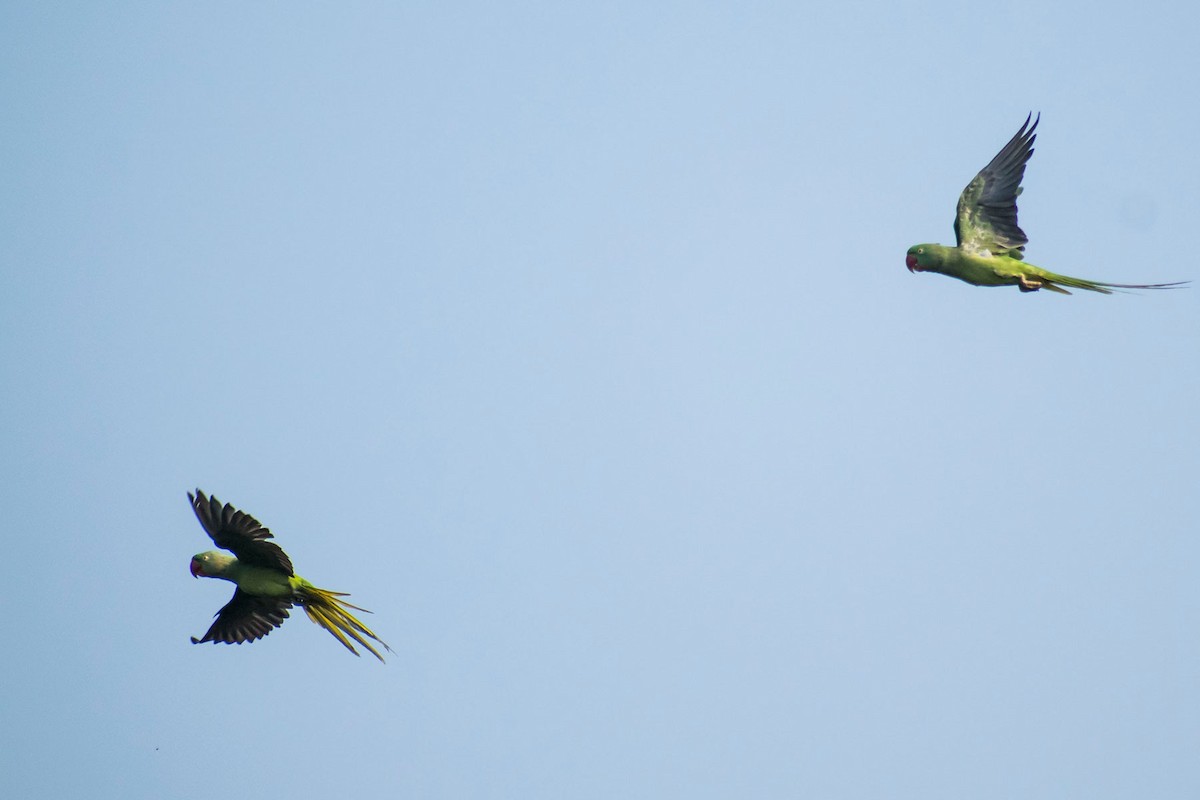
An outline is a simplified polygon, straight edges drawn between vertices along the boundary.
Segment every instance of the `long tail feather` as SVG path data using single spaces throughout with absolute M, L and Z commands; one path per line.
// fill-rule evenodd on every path
M 346 609 L 352 609 L 366 613 L 372 612 L 341 599 L 348 594 L 321 589 L 306 583 L 298 589 L 299 602 L 311 620 L 334 636 L 340 643 L 357 656 L 359 654 L 350 640 L 352 639 L 371 653 L 383 663 L 383 657 L 363 636 L 374 640 L 389 652 L 394 652 L 375 633 Z
M 1186 287 L 1191 281 L 1184 281 L 1155 284 L 1128 284 L 1110 283 L 1070 277 L 1047 272 L 1045 277 L 1046 283 L 1041 287 L 1066 294 L 1071 294 L 1060 287 L 1064 286 L 1107 294 L 1112 294 L 1114 290 L 1158 290 L 1180 288 Z

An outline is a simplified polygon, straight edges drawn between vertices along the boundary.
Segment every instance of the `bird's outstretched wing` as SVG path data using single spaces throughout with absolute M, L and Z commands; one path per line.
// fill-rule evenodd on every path
M 233 553 L 240 562 L 250 565 L 280 570 L 289 576 L 294 576 L 294 570 L 290 559 L 278 545 L 269 541 L 273 536 L 269 530 L 248 514 L 237 510 L 229 504 L 222 505 L 215 496 L 210 498 L 197 488 L 195 495 L 189 492 L 188 496 L 197 517 L 216 545 Z
M 1021 184 L 1026 164 L 1032 155 L 1036 129 L 1040 116 L 1030 126 L 1031 114 L 1017 133 L 991 161 L 965 188 L 959 198 L 954 226 L 958 246 L 964 250 L 977 252 L 986 251 L 993 255 L 1007 255 L 1020 260 L 1023 256 L 1023 250 L 1028 238 L 1018 225 L 1016 198 L 1022 192 Z
M 208 642 L 234 643 L 251 642 L 266 636 L 289 616 L 288 611 L 293 602 L 285 598 L 273 598 L 251 595 L 238 588 L 231 600 L 216 613 L 216 620 L 201 639 L 191 638 L 193 644 Z

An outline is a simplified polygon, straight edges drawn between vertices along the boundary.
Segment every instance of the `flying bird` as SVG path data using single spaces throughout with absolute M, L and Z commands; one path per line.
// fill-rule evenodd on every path
M 1023 190 L 1021 186 L 1026 164 L 1032 156 L 1035 133 L 1040 116 L 1030 126 L 1031 113 L 1020 129 L 987 166 L 980 171 L 961 193 L 954 224 L 957 246 L 953 247 L 937 244 L 917 244 L 907 250 L 906 264 L 910 272 L 937 272 L 979 286 L 1001 286 L 1016 285 L 1023 293 L 1045 289 L 1063 294 L 1071 294 L 1066 287 L 1110 294 L 1113 289 L 1163 289 L 1181 286 L 1189 281 L 1160 284 L 1115 284 L 1061 275 L 1024 262 L 1024 246 L 1029 240 L 1018 224 L 1016 198 Z
M 340 599 L 348 595 L 321 589 L 295 574 L 290 559 L 278 545 L 270 541 L 274 535 L 253 517 L 197 490 L 195 494 L 187 493 L 195 514 L 215 544 L 233 556 L 216 550 L 196 554 L 190 561 L 190 572 L 195 577 L 220 578 L 234 583 L 237 587 L 231 600 L 217 612 L 215 621 L 202 638 L 191 637 L 192 643 L 212 642 L 234 643 L 251 642 L 266 636 L 289 616 L 288 611 L 293 605 L 301 606 L 313 622 L 325 629 L 355 655 L 359 655 L 350 640 L 357 642 L 382 662 L 384 657 L 363 637 L 369 637 L 391 653 L 391 649 L 348 610 L 369 611 Z

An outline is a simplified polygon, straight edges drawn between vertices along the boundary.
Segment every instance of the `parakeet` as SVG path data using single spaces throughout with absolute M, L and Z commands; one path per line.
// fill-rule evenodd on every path
M 195 577 L 219 578 L 233 582 L 237 587 L 231 600 L 217 612 L 215 621 L 201 639 L 191 638 L 192 643 L 213 642 L 234 643 L 251 642 L 266 636 L 289 616 L 288 609 L 295 605 L 301 606 L 312 621 L 329 632 L 351 652 L 358 655 L 350 639 L 357 642 L 383 662 L 383 657 L 364 637 L 370 637 L 391 653 L 391 648 L 347 610 L 367 611 L 340 599 L 348 595 L 318 588 L 295 574 L 290 559 L 278 545 L 268 540 L 274 538 L 270 531 L 249 515 L 206 495 L 197 488 L 195 495 L 187 493 L 195 514 L 215 544 L 234 556 L 216 550 L 196 554 L 190 561 L 190 572 Z
M 1162 284 L 1123 284 L 1107 283 L 1057 274 L 1023 261 L 1027 237 L 1018 225 L 1016 199 L 1022 191 L 1021 185 L 1026 164 L 1032 155 L 1036 129 L 1040 116 L 1030 126 L 1031 114 L 1020 129 L 988 165 L 979 172 L 960 195 L 954 227 L 957 245 L 953 247 L 937 244 L 917 244 L 907 250 L 906 265 L 911 272 L 937 272 L 980 286 L 1017 285 L 1022 292 L 1032 292 L 1043 288 L 1063 294 L 1070 294 L 1066 287 L 1111 294 L 1113 289 L 1163 289 L 1181 286 L 1188 281 Z

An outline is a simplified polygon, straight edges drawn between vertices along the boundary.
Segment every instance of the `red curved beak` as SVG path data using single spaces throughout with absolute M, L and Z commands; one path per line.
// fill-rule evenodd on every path
M 201 574 L 200 569 L 200 563 L 198 559 L 194 558 L 190 561 L 189 569 L 191 573 L 194 578 L 198 578 Z
M 919 271 L 918 266 L 918 262 L 915 256 L 916 255 L 908 254 L 906 258 L 906 265 L 909 271 L 912 273 Z

